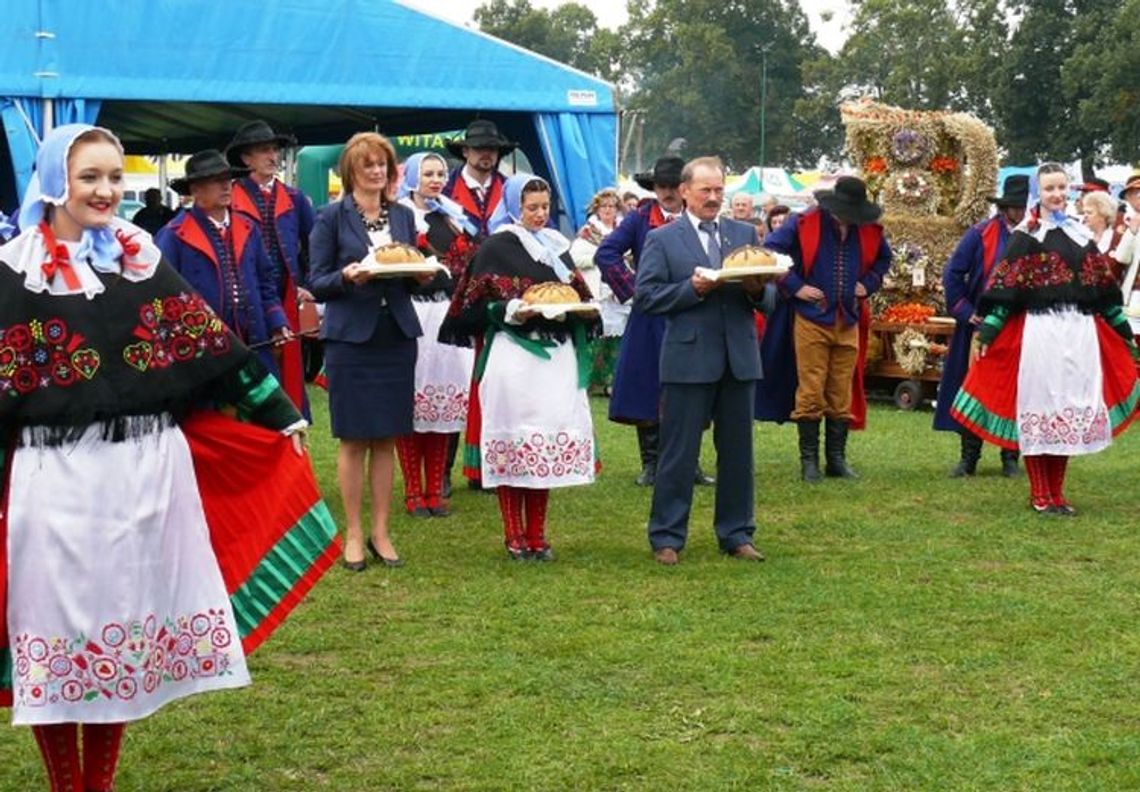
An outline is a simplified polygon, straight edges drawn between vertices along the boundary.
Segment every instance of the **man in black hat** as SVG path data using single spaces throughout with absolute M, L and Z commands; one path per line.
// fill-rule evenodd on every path
M 288 335 L 288 323 L 274 286 L 272 265 L 263 246 L 258 226 L 247 218 L 230 210 L 233 178 L 244 174 L 244 170 L 232 168 L 221 153 L 213 149 L 195 153 L 186 162 L 185 176 L 171 181 L 170 186 L 179 194 L 193 197 L 193 206 L 179 214 L 160 231 L 155 239 L 165 258 L 185 278 L 238 337 L 247 345 L 261 345 L 257 350 L 260 361 L 276 375 L 277 369 L 270 344 L 283 342 Z
M 515 149 L 517 144 L 502 137 L 494 123 L 484 119 L 477 119 L 469 124 L 463 137 L 447 142 L 447 149 L 455 156 L 463 160 L 465 164 L 451 173 L 442 192 L 462 206 L 473 224 L 479 229 L 480 238 L 488 235 L 487 223 L 501 199 L 505 178 L 499 171 L 498 167 L 501 157 Z
M 802 479 L 814 483 L 822 479 L 819 464 L 819 433 L 821 421 L 826 423 L 825 475 L 843 478 L 857 477 L 845 459 L 848 428 L 865 424 L 866 404 L 861 380 L 870 316 L 866 298 L 879 289 L 893 257 L 878 220 L 883 210 L 867 199 L 865 183 L 856 177 L 839 177 L 834 189 L 816 192 L 818 206 L 790 218 L 765 238 L 764 246 L 793 258 L 793 269 L 778 284 L 785 303 L 770 316 L 760 348 L 766 377 L 757 384 L 757 417 L 766 420 L 794 420 L 798 426 Z
M 231 166 L 249 171 L 234 183 L 232 210 L 243 215 L 259 226 L 262 240 L 274 269 L 273 279 L 278 297 L 287 315 L 291 332 L 300 332 L 299 300 L 312 301 L 312 295 L 303 287 L 308 277 L 308 239 L 314 223 L 314 212 L 308 200 L 300 190 L 283 184 L 277 177 L 281 164 L 281 149 L 296 145 L 296 139 L 289 135 L 277 134 L 265 121 L 257 120 L 241 126 L 224 152 Z M 294 341 L 281 346 L 277 352 L 283 388 L 306 417 L 310 417 L 304 386 L 304 378 L 300 343 Z
M 658 455 L 660 388 L 659 373 L 660 356 L 665 324 L 664 316 L 644 313 L 633 307 L 622 339 L 609 409 L 609 420 L 636 425 L 642 469 L 636 480 L 637 485 L 651 487 L 655 481 Z M 595 255 L 595 262 L 603 279 L 620 302 L 629 303 L 634 297 L 636 274 L 645 240 L 649 232 L 670 222 L 684 212 L 680 189 L 684 160 L 676 156 L 666 156 L 657 160 L 652 171 L 636 174 L 633 179 L 644 189 L 653 190 L 655 197 L 642 200 L 635 211 L 627 214 L 622 223 L 602 241 Z M 696 481 L 704 486 L 716 483 L 698 467 Z
M 933 426 L 935 430 L 959 432 L 961 439 L 960 461 L 951 471 L 951 477 L 974 476 L 982 449 L 983 440 L 969 431 L 950 416 L 950 408 L 962 384 L 969 366 L 971 343 L 975 330 L 982 321 L 975 308 L 993 268 L 1002 257 L 1011 232 L 1024 218 L 1029 197 L 1029 176 L 1013 174 L 1004 181 L 1002 195 L 988 197 L 998 210 L 993 216 L 967 230 L 943 270 L 943 281 L 947 310 L 956 320 L 956 329 L 949 346 L 939 387 Z M 1006 477 L 1018 476 L 1018 451 L 1003 449 L 1001 453 L 1002 472 Z

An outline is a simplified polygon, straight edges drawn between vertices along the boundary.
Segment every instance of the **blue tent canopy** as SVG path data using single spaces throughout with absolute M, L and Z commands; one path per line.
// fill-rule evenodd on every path
M 538 172 L 556 187 L 563 221 L 576 227 L 585 221 L 585 207 L 596 190 L 616 183 L 617 99 L 612 85 L 549 59 L 390 0 L 231 0 L 221 3 L 200 0 L 28 0 L 8 9 L 0 33 L 0 110 L 8 144 L 0 169 L 0 202 L 11 203 L 27 182 L 37 141 L 45 126 L 75 121 L 96 122 L 117 132 L 130 153 L 190 152 L 208 147 L 223 147 L 240 124 L 257 117 L 295 135 L 302 145 L 340 143 L 356 131 L 375 129 L 390 135 L 462 128 L 475 116 L 493 119 L 505 135 L 519 142 Z

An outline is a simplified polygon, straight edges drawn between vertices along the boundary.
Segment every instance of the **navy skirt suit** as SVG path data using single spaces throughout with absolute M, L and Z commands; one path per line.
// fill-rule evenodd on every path
M 375 440 L 413 433 L 414 379 L 417 346 L 416 338 L 423 334 L 409 294 L 416 282 L 406 278 L 376 279 L 357 285 L 343 279 L 342 270 L 346 265 L 366 259 L 370 245 L 368 233 L 351 195 L 323 208 L 310 235 L 310 292 L 326 306 L 320 336 L 324 343 L 332 434 L 343 440 Z M 388 207 L 389 229 L 393 241 L 414 245 L 416 236 L 413 211 L 395 203 Z

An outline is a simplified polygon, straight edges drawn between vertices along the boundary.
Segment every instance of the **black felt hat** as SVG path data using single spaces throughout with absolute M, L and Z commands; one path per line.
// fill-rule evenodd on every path
M 518 144 L 508 140 L 500 134 L 494 122 L 484 119 L 476 119 L 469 124 L 462 138 L 457 138 L 447 143 L 446 148 L 456 157 L 463 158 L 463 148 L 497 148 L 501 156 L 517 148 Z
M 169 184 L 170 188 L 180 195 L 190 195 L 190 185 L 195 182 L 223 177 L 232 178 L 242 176 L 249 172 L 248 168 L 232 166 L 220 152 L 214 149 L 210 149 L 195 153 L 187 160 L 183 177 L 172 179 Z
M 1003 194 L 999 196 L 990 196 L 987 200 L 1000 208 L 1025 208 L 1028 203 L 1030 191 L 1030 179 L 1028 175 L 1017 174 L 1007 177 L 1003 185 Z
M 653 190 L 655 186 L 670 187 L 677 187 L 681 183 L 684 160 L 676 156 L 667 156 L 658 159 L 655 163 L 652 171 L 635 174 L 633 178 L 638 185 L 647 190 Z
M 859 224 L 876 222 L 882 215 L 883 208 L 867 199 L 866 186 L 861 179 L 851 176 L 840 176 L 836 182 L 833 189 L 817 191 L 815 195 L 818 204 L 841 220 L 850 223 Z
M 295 146 L 297 142 L 293 136 L 286 134 L 277 134 L 265 121 L 257 120 L 242 125 L 225 149 L 225 155 L 227 160 L 236 167 L 242 167 L 241 153 L 247 148 L 267 143 L 275 143 L 282 148 Z

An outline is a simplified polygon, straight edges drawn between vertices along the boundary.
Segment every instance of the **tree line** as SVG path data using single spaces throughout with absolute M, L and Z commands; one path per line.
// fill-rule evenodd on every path
M 552 10 L 534 8 L 528 0 L 487 0 L 475 13 L 475 22 L 486 32 L 616 83 L 624 110 L 644 121 L 644 147 L 650 160 L 677 138 L 685 138 L 688 151 L 717 153 L 736 169 L 760 162 L 762 117 L 765 164 L 809 168 L 825 157 L 835 160 L 842 156 L 843 132 L 838 111 L 840 101 L 861 96 L 910 109 L 949 109 L 970 112 L 993 126 L 1007 162 L 1027 163 L 1042 159 L 1081 160 L 1087 171 L 1103 161 L 1140 162 L 1140 0 L 852 0 L 853 11 L 842 50 L 833 55 L 820 46 L 797 0 L 627 0 L 628 22 L 616 31 L 599 27 L 596 16 L 584 5 L 569 1 Z

